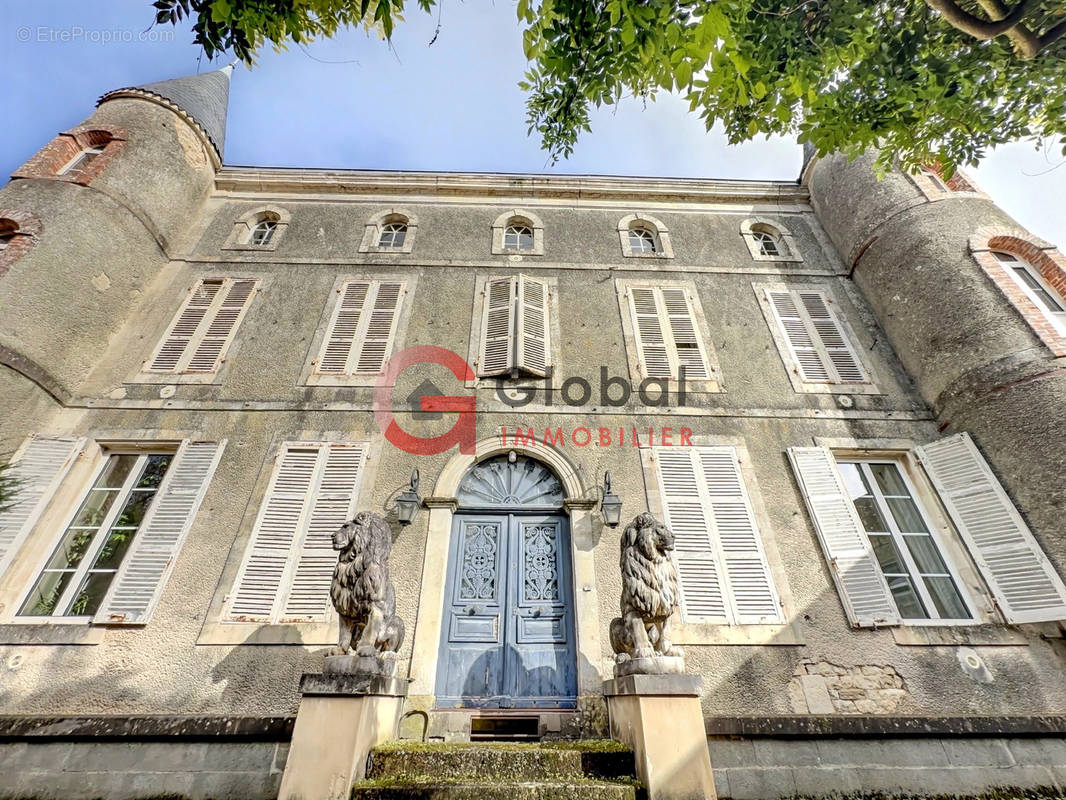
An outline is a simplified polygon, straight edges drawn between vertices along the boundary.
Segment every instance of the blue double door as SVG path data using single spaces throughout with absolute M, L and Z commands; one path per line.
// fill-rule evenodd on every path
M 438 706 L 482 708 L 576 708 L 577 686 L 568 518 L 560 514 L 498 513 L 463 513 L 455 515 L 450 549 L 436 693 Z

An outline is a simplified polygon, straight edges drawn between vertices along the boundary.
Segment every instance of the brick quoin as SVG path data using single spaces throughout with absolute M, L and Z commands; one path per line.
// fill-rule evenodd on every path
M 120 152 L 126 142 L 126 134 L 123 129 L 112 126 L 86 126 L 82 125 L 59 134 L 12 174 L 12 179 L 29 178 L 47 178 L 87 186 L 106 169 L 111 160 Z M 59 171 L 85 149 L 103 145 L 103 152 L 83 167 L 71 170 L 60 176 Z
M 12 265 L 24 256 L 37 242 L 43 230 L 41 223 L 36 217 L 21 211 L 0 208 L 0 233 L 12 233 L 6 248 L 0 250 L 0 279 L 6 274 Z

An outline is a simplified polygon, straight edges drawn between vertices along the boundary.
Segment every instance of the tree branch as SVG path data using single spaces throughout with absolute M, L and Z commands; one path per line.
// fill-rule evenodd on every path
M 1037 55 L 1041 48 L 1040 40 L 1024 25 L 1018 23 L 1007 31 L 1007 35 L 1011 38 L 1020 56 L 1024 59 L 1032 59 Z M 1000 0 L 977 0 L 990 16 L 1004 18 L 1008 15 L 1008 10 Z
M 1043 50 L 1064 36 L 1066 36 L 1066 19 L 1044 33 L 1039 39 L 1039 49 Z
M 1007 32 L 1018 25 L 1035 4 L 1035 0 L 1023 0 L 1010 12 L 997 3 L 1002 11 L 999 15 L 1000 18 L 989 21 L 982 19 L 968 12 L 952 0 L 925 0 L 926 4 L 939 12 L 948 23 L 959 30 L 981 40 L 988 40 Z M 988 11 L 988 6 L 983 0 L 979 0 Z

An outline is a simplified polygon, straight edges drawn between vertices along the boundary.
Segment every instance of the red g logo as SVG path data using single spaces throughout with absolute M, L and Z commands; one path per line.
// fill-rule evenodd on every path
M 446 348 L 426 345 L 407 348 L 395 354 L 389 359 L 377 381 L 374 396 L 374 410 L 375 418 L 387 441 L 408 453 L 424 455 L 440 454 L 458 443 L 460 454 L 471 454 L 475 453 L 476 431 L 476 398 L 457 396 L 422 396 L 420 405 L 424 412 L 458 412 L 458 420 L 448 432 L 437 437 L 425 438 L 412 435 L 403 430 L 394 419 L 392 412 L 392 391 L 399 375 L 410 366 L 428 363 L 444 366 L 460 381 L 474 380 L 476 376 L 471 368 L 463 358 Z

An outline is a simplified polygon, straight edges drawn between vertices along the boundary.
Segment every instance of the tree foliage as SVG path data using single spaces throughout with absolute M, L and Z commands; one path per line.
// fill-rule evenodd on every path
M 1054 139 L 1066 133 L 1066 2 L 1049 0 L 909 0 L 517 0 L 517 14 L 524 27 L 524 53 L 532 65 L 521 85 L 528 93 L 528 122 L 553 160 L 570 156 L 581 132 L 590 130 L 590 109 L 634 97 L 652 100 L 659 91 L 679 92 L 708 127 L 721 123 L 732 144 L 764 135 L 795 135 L 822 154 L 838 151 L 853 155 L 875 145 L 881 148 L 880 167 L 896 163 L 910 169 L 937 162 L 948 175 L 960 164 L 972 164 L 992 145 L 1023 139 Z M 158 21 L 173 21 L 192 16 L 196 40 L 209 55 L 231 49 L 246 62 L 266 40 L 277 46 L 334 34 L 341 26 L 372 26 L 388 37 L 404 9 L 404 0 L 156 0 Z M 430 11 L 438 0 L 415 0 L 422 11 Z

